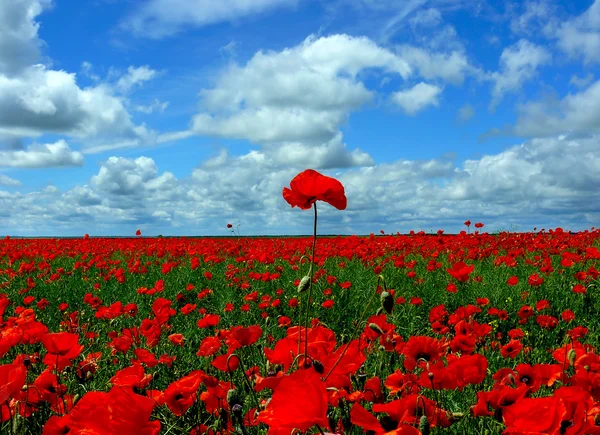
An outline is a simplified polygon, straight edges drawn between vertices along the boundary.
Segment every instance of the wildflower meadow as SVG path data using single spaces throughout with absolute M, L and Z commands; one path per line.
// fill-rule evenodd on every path
M 57 435 L 160 434 L 220 435 L 358 434 L 382 435 L 483 434 L 600 434 L 600 250 L 600 229 L 571 233 L 557 228 L 524 233 L 487 233 L 485 223 L 467 221 L 461 233 L 372 234 L 368 236 L 318 237 L 318 209 L 333 206 L 342 215 L 348 204 L 341 182 L 308 169 L 283 186 L 282 199 L 292 206 L 288 212 L 305 214 L 307 237 L 242 237 L 232 224 L 222 223 L 232 235 L 219 238 L 148 238 L 140 231 L 130 238 L 18 239 L 7 236 L 0 243 L 0 433 Z

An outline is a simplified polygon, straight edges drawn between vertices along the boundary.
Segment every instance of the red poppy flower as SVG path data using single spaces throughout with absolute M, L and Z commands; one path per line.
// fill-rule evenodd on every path
M 141 234 L 141 230 L 138 229 L 136 232 L 136 236 L 141 236 L 142 232 Z
M 520 353 L 523 348 L 523 346 L 520 341 L 516 340 L 511 340 L 508 344 L 504 345 L 501 349 L 501 353 L 504 358 L 514 358 Z
M 453 264 L 451 269 L 447 269 L 447 272 L 459 282 L 465 282 L 469 279 L 469 275 L 473 272 L 475 265 L 468 265 L 461 261 Z
M 75 348 L 79 350 L 76 356 L 77 356 L 84 346 L 78 346 L 79 335 L 65 332 L 60 333 L 51 333 L 45 334 L 42 338 L 42 343 L 48 352 L 54 355 L 65 356 L 71 353 Z
M 317 424 L 324 428 L 328 427 L 327 408 L 328 408 L 327 393 L 325 385 L 315 371 L 309 369 L 297 371 L 281 380 L 278 385 L 266 409 L 259 414 L 258 421 L 269 425 L 269 433 L 291 433 L 295 428 L 303 432 Z
M 169 341 L 175 345 L 182 346 L 184 343 L 184 337 L 183 335 L 179 333 L 175 333 L 168 336 Z
M 115 375 L 110 379 L 110 383 L 114 386 L 119 387 L 135 387 L 139 389 L 144 389 L 152 379 L 152 374 L 146 374 L 143 367 L 139 364 L 136 364 L 117 371 Z
M 405 357 L 404 362 L 404 368 L 409 371 L 414 370 L 417 366 L 422 367 L 428 363 L 433 363 L 440 359 L 445 351 L 445 347 L 444 343 L 434 338 L 425 336 L 411 336 L 402 351 Z
M 8 364 L 0 366 L 0 403 L 7 402 L 9 398 L 15 396 L 22 388 L 25 382 L 26 374 L 26 370 L 24 366 L 20 364 Z
M 150 421 L 151 414 L 156 403 L 154 399 L 136 394 L 129 388 L 114 387 L 107 393 L 94 391 L 86 393 L 77 403 L 70 413 L 62 417 L 56 416 L 51 417 L 45 425 L 42 434 L 47 435 L 70 433 L 90 433 L 98 434 L 119 433 L 151 435 L 158 435 L 161 426 L 159 421 Z
M 227 228 L 232 228 L 233 225 L 230 223 L 228 223 L 227 226 Z
M 218 351 L 222 345 L 221 340 L 216 337 L 209 336 L 203 339 L 201 343 L 198 351 L 196 356 L 208 356 L 212 355 Z
M 378 419 L 358 403 L 355 403 L 352 408 L 350 413 L 351 421 L 353 424 L 362 428 L 366 431 L 374 433 L 376 435 L 383 435 L 387 433 L 397 435 L 418 435 L 422 433 L 419 430 L 412 426 L 404 424 L 400 424 L 392 431 L 387 431 L 383 428 Z
M 197 322 L 197 326 L 200 328 L 206 328 L 215 326 L 219 323 L 220 319 L 220 316 L 213 314 L 207 314 L 206 316 L 201 319 Z
M 347 205 L 347 198 L 346 198 L 343 185 L 336 179 L 323 175 L 318 172 L 311 169 L 308 169 L 295 176 L 290 183 L 291 188 L 283 187 L 283 198 L 293 207 L 297 206 L 304 210 L 310 209 L 317 200 L 321 200 L 326 202 L 340 210 L 344 210 Z
M 181 416 L 192 406 L 195 401 L 196 397 L 195 397 L 201 383 L 201 376 L 203 373 L 199 371 L 195 371 L 170 384 L 164 392 L 163 399 L 168 408 L 177 416 Z
M 555 397 L 545 397 L 543 398 L 525 398 L 518 401 L 513 405 L 505 409 L 503 413 L 503 418 L 507 428 L 505 434 L 543 433 L 547 434 L 562 433 L 561 428 L 561 421 L 567 412 L 565 406 L 559 398 Z
M 248 346 L 255 343 L 259 339 L 262 334 L 262 328 L 258 325 L 253 325 L 249 327 L 244 327 L 236 326 L 232 327 L 229 332 L 226 339 L 226 343 L 229 347 L 228 351 L 230 352 L 244 346 Z

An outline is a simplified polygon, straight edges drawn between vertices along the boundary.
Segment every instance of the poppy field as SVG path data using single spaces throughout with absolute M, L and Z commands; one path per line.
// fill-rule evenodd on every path
M 317 237 L 317 201 L 328 203 L 343 212 L 347 203 L 342 186 L 334 180 L 316 173 L 292 180 L 291 188 L 283 191 L 285 201 L 304 210 L 308 229 L 314 224 L 314 237 L 146 238 L 142 233 L 132 238 L 26 239 L 6 238 L 0 241 L 0 433 L 5 434 L 244 434 L 468 434 L 600 434 L 600 249 L 600 230 L 572 233 L 558 229 L 523 233 L 487 234 L 483 223 L 454 235 L 417 233 L 361 236 Z

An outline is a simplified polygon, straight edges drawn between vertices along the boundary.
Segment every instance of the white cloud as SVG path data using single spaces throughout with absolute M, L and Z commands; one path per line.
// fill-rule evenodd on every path
M 338 128 L 345 120 L 345 113 L 341 111 L 328 111 L 324 110 L 318 111 L 299 108 L 280 109 L 265 107 L 252 110 L 244 110 L 228 117 L 214 117 L 204 114 L 195 115 L 193 122 L 193 130 L 200 134 L 243 139 L 256 143 L 267 142 L 287 142 L 304 141 L 318 144 L 331 139 L 337 134 Z
M 527 1 L 520 3 L 516 3 L 512 6 L 516 7 L 515 15 L 512 19 L 510 25 L 512 31 L 518 34 L 530 35 L 549 30 L 547 27 L 550 23 L 553 28 L 553 20 L 555 13 L 554 6 L 545 0 L 538 0 L 536 1 Z
M 147 114 L 151 114 L 155 112 L 163 113 L 168 107 L 170 103 L 168 101 L 162 102 L 155 98 L 151 104 L 147 105 L 135 105 L 134 108 L 135 111 Z
M 4 74 L 9 76 L 18 74 L 24 69 L 37 62 L 40 56 L 40 47 L 42 43 L 37 36 L 39 25 L 34 19 L 50 4 L 50 0 L 8 0 L 2 2 L 0 9 L 0 75 Z
M 203 112 L 194 117 L 191 130 L 197 134 L 243 139 L 261 145 L 263 149 L 281 162 L 290 162 L 289 154 L 280 150 L 295 150 L 294 154 L 303 162 L 309 162 L 318 168 L 372 164 L 372 159 L 359 150 L 348 150 L 342 143 L 340 128 L 347 120 L 350 112 L 373 100 L 374 95 L 359 78 L 371 69 L 380 69 L 385 73 L 407 78 L 412 74 L 412 68 L 403 58 L 363 37 L 357 38 L 341 34 L 318 38 L 311 36 L 298 46 L 278 52 L 259 52 L 252 57 L 245 66 L 232 65 L 218 78 L 215 88 L 205 89 L 201 92 Z
M 515 133 L 522 136 L 550 136 L 563 133 L 584 134 L 600 132 L 600 80 L 595 82 L 586 89 L 578 93 L 569 93 L 562 100 L 553 102 L 543 101 L 525 103 L 518 108 L 519 116 L 514 129 Z
M 151 158 L 145 157 L 140 157 L 134 160 L 121 157 L 110 157 L 101 167 L 98 174 L 91 177 L 91 184 L 99 190 L 110 194 L 119 195 L 138 195 L 147 189 L 152 190 L 162 187 L 163 183 L 175 180 L 173 175 L 167 172 L 158 177 L 158 171 L 155 163 Z
M 147 66 L 137 68 L 130 67 L 126 75 L 120 78 L 116 84 L 102 83 L 92 72 L 92 65 L 88 62 L 82 63 L 82 73 L 98 83 L 93 86 L 82 88 L 77 83 L 76 74 L 54 69 L 40 62 L 40 41 L 38 35 L 39 24 L 36 20 L 44 8 L 50 5 L 50 0 L 13 0 L 0 8 L 0 135 L 3 141 L 39 136 L 49 133 L 61 134 L 87 140 L 90 145 L 100 138 L 114 142 L 125 141 L 141 143 L 147 138 L 139 134 L 146 129 L 134 125 L 126 108 L 128 101 L 116 95 L 116 87 L 123 93 L 157 74 Z
M 462 84 L 466 75 L 471 74 L 478 76 L 481 74 L 478 70 L 470 65 L 465 55 L 462 51 L 456 50 L 449 52 L 433 52 L 422 48 L 405 45 L 401 45 L 399 49 L 400 56 L 417 69 L 419 74 L 427 80 L 438 79 L 457 85 Z
M 85 88 L 80 87 L 75 73 L 52 69 L 49 65 L 41 62 L 38 15 L 51 4 L 51 0 L 13 0 L 0 8 L 0 139 L 3 143 L 12 142 L 21 142 L 23 138 L 33 138 L 48 134 L 58 134 L 85 140 L 86 146 L 97 147 L 99 142 L 123 143 L 141 145 L 154 135 L 144 126 L 135 126 L 126 107 L 130 105 L 128 99 L 118 96 L 118 92 L 125 93 L 158 74 L 147 66 L 129 68 L 126 74 L 118 78 L 115 83 L 104 82 L 92 72 L 92 64 L 84 61 L 81 67 L 81 74 L 92 79 L 96 84 Z M 78 164 L 78 158 L 65 160 L 70 164 Z
M 0 174 L 0 186 L 21 186 L 22 184 L 20 181 L 9 177 L 3 174 Z
M 131 121 L 130 117 L 121 100 L 111 95 L 109 88 L 103 85 L 82 89 L 77 86 L 75 75 L 61 71 L 49 70 L 40 64 L 24 70 L 19 77 L 0 76 L 0 133 L 11 134 L 19 136 L 35 136 L 50 132 L 66 134 L 78 137 L 88 137 L 103 134 L 111 136 L 123 136 L 136 137 L 135 127 Z
M 551 61 L 551 54 L 543 47 L 534 44 L 522 38 L 515 44 L 504 49 L 500 58 L 500 71 L 490 74 L 490 79 L 495 83 L 492 92 L 492 97 L 491 108 L 494 108 L 503 98 L 506 93 L 518 91 L 525 82 L 534 78 L 539 67 L 548 63 Z
M 51 167 L 72 166 L 81 166 L 83 163 L 83 155 L 79 152 L 73 151 L 63 139 L 53 144 L 33 145 L 29 146 L 26 150 L 18 150 L 0 151 L 0 167 L 33 168 Z
M 332 140 L 317 146 L 308 146 L 301 143 L 289 143 L 279 144 L 264 148 L 267 153 L 280 163 L 292 167 L 332 168 L 339 167 L 368 166 L 374 165 L 374 160 L 369 154 L 358 149 L 349 151 L 342 140 L 342 134 L 338 133 Z
M 409 89 L 393 93 L 391 98 L 393 102 L 400 106 L 406 114 L 413 115 L 429 106 L 439 106 L 439 96 L 443 89 L 437 86 L 421 82 Z
M 600 183 L 600 136 L 573 139 L 558 137 L 531 140 L 498 153 L 464 161 L 457 165 L 449 158 L 426 160 L 404 160 L 338 172 L 324 171 L 344 183 L 349 206 L 343 213 L 325 205 L 319 208 L 319 232 L 324 233 L 367 233 L 383 228 L 391 232 L 414 229 L 458 231 L 465 219 L 483 221 L 490 230 L 517 224 L 528 230 L 534 226 L 560 226 L 571 229 L 583 229 L 596 225 L 600 216 L 600 194 L 596 188 Z M 189 234 L 195 232 L 206 234 L 224 234 L 226 222 L 240 222 L 244 234 L 308 233 L 313 215 L 290 208 L 281 195 L 281 190 L 303 167 L 288 167 L 266 153 L 255 151 L 237 157 L 223 151 L 199 165 L 190 176 L 179 179 L 169 172 L 161 172 L 153 160 L 146 157 L 131 159 L 113 157 L 107 160 L 88 184 L 63 192 L 54 187 L 25 195 L 0 190 L 0 231 L 9 233 L 18 229 L 23 234 L 132 234 L 138 227 L 147 228 L 146 234 Z
M 291 7 L 297 4 L 298 0 L 221 0 L 217 1 L 207 0 L 147 0 L 141 4 L 135 12 L 123 23 L 123 27 L 140 37 L 161 38 L 176 33 L 186 27 L 200 27 L 212 24 L 237 20 L 244 17 L 267 12 L 280 7 Z
M 475 115 L 475 111 L 474 107 L 470 104 L 466 104 L 460 108 L 458 114 L 458 116 L 459 120 L 465 122 L 469 120 Z
M 123 93 L 127 93 L 133 88 L 137 86 L 142 86 L 145 81 L 149 81 L 156 77 L 157 72 L 146 65 L 138 67 L 129 66 L 126 74 L 122 75 L 118 80 L 116 84 L 117 89 Z
M 558 46 L 572 58 L 583 58 L 584 62 L 588 64 L 596 63 L 600 62 L 600 0 L 595 0 L 593 4 L 581 15 L 575 18 L 563 22 L 556 31 L 556 35 L 558 39 Z
M 575 86 L 579 88 L 584 88 L 588 86 L 593 80 L 594 78 L 594 74 L 590 73 L 589 72 L 586 76 L 582 77 L 575 75 L 572 76 L 569 82 L 569 84 Z
M 467 75 L 480 76 L 480 71 L 470 65 L 463 51 L 437 52 L 405 45 L 393 51 L 378 45 L 368 38 L 338 34 L 325 37 L 310 36 L 297 46 L 279 51 L 258 52 L 244 65 L 231 64 L 218 78 L 214 87 L 205 89 L 200 92 L 202 112 L 193 117 L 191 131 L 196 134 L 247 140 L 261 146 L 261 150 L 282 163 L 292 163 L 291 155 L 318 168 L 346 167 L 372 164 L 373 160 L 364 151 L 347 149 L 343 142 L 340 129 L 347 121 L 351 112 L 375 100 L 376 93 L 366 87 L 366 79 L 371 75 L 382 75 L 381 83 L 392 78 L 408 79 L 417 75 L 440 84 L 418 84 L 412 90 L 395 93 L 393 99 L 412 115 L 428 105 L 438 105 L 443 83 L 461 84 Z M 177 135 L 161 135 L 159 141 L 164 140 Z
M 442 22 L 442 16 L 439 10 L 435 8 L 429 8 L 422 10 L 418 11 L 409 21 L 412 26 L 419 27 L 434 27 L 438 25 Z

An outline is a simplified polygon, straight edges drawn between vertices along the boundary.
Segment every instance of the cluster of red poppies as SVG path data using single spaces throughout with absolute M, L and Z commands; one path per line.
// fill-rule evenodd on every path
M 597 349 L 599 329 L 600 230 L 571 234 L 558 229 L 533 233 L 424 234 L 321 238 L 313 251 L 314 238 L 235 238 L 197 239 L 165 238 L 97 239 L 7 239 L 0 242 L 0 433 L 62 434 L 221 434 L 364 433 L 385 434 L 474 433 L 600 435 L 600 354 Z M 343 187 L 335 180 L 312 171 L 293 181 L 283 197 L 304 210 L 322 199 L 341 209 L 347 207 Z

